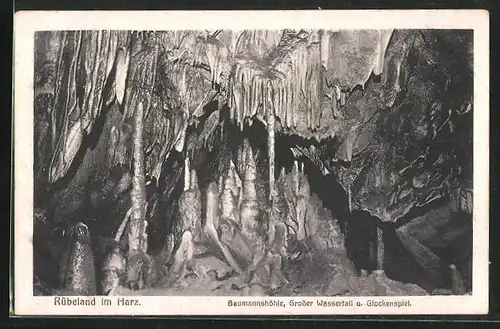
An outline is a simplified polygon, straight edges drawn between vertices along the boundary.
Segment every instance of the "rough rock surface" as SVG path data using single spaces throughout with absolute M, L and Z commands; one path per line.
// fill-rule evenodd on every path
M 179 198 L 178 182 L 184 158 L 191 157 L 200 179 L 200 191 L 228 170 L 231 158 L 241 167 L 233 153 L 231 137 L 256 127 L 268 128 L 266 113 L 274 112 L 276 140 L 290 135 L 309 147 L 296 146 L 296 151 L 324 175 L 332 174 L 348 195 L 349 211 L 362 210 L 398 227 L 451 200 L 457 212 L 470 220 L 472 207 L 472 154 L 473 82 L 472 33 L 467 31 L 413 30 L 376 31 L 168 31 L 164 32 L 86 31 L 42 32 L 36 35 L 34 91 L 35 129 L 35 207 L 48 209 L 49 222 L 63 230 L 80 221 L 104 235 L 114 232 L 130 206 L 126 183 L 130 172 L 127 127 L 139 104 L 144 104 L 144 173 L 159 185 L 160 205 L 148 227 L 159 235 L 174 231 L 175 204 Z M 275 182 L 287 187 L 273 204 L 270 217 L 285 224 L 299 240 L 312 240 L 318 249 L 341 248 L 336 239 L 341 236 L 334 223 L 317 221 L 325 207 L 316 205 L 312 195 L 299 197 L 298 178 L 305 173 L 294 166 L 284 185 L 279 179 Z M 465 252 L 457 246 L 457 236 L 445 236 L 448 246 L 434 247 L 440 235 L 418 235 L 419 227 L 412 227 L 411 235 L 444 262 L 454 262 L 467 278 L 471 259 L 452 259 Z M 269 193 L 266 157 L 261 154 L 254 166 L 258 178 L 251 188 L 251 215 L 269 217 L 266 202 Z M 222 188 L 218 193 L 234 210 L 240 206 L 242 191 L 235 193 Z M 421 255 L 413 244 L 404 246 L 416 257 Z M 123 168 L 120 175 L 113 174 L 118 164 Z M 466 220 L 455 225 L 463 232 Z M 230 211 L 236 221 L 242 213 Z M 266 147 L 252 145 L 266 154 Z M 41 230 L 37 243 L 46 237 Z M 202 177 L 210 170 L 215 177 Z M 448 228 L 456 224 L 445 221 Z

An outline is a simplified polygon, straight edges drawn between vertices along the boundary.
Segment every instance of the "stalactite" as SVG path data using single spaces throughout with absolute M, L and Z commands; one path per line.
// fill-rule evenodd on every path
M 171 134 L 172 130 L 170 127 L 170 121 L 168 118 L 165 120 L 164 131 L 164 137 L 163 139 L 164 143 L 159 145 L 163 145 L 160 152 L 160 155 L 156 164 L 152 172 L 152 176 L 156 178 L 158 180 L 161 174 L 161 172 L 164 161 L 166 161 L 168 157 L 172 147 L 173 142 L 172 139 L 173 139 Z
M 352 212 L 352 197 L 351 184 L 349 184 L 347 189 L 348 197 L 348 209 L 350 215 Z
M 320 45 L 321 63 L 325 70 L 328 70 L 329 52 L 330 43 L 329 45 L 330 38 L 330 34 L 327 32 L 329 31 L 322 30 L 320 32 Z
M 129 49 L 122 47 L 118 51 L 116 62 L 115 88 L 116 97 L 119 104 L 122 104 L 124 98 L 126 85 L 125 84 L 130 60 L 130 56 Z
M 267 109 L 269 105 L 268 106 L 269 94 L 268 81 L 264 81 L 263 79 L 262 84 L 262 96 L 263 110 L 264 114 L 268 115 L 267 114 Z
M 186 191 L 190 189 L 191 180 L 190 173 L 190 162 L 188 157 L 185 158 L 184 171 L 184 185 L 183 190 Z
M 269 169 L 268 167 L 269 173 L 269 199 L 271 200 L 273 194 L 275 175 L 275 117 L 274 110 L 273 106 L 269 106 L 267 110 L 267 120 L 268 142 L 268 159 Z
M 108 77 L 113 67 L 117 54 L 118 39 L 118 35 L 116 31 L 111 31 L 109 34 L 109 48 L 106 67 L 106 77 Z
M 253 81 L 253 101 L 252 110 L 250 114 L 251 117 L 255 116 L 257 113 L 262 97 L 261 89 L 261 85 L 260 81 L 261 79 L 256 76 L 254 76 Z
M 232 160 L 230 160 L 229 174 L 231 175 L 231 180 L 235 186 L 234 191 L 236 198 L 236 209 L 240 209 L 242 201 L 243 195 L 243 184 L 241 179 Z M 239 217 L 239 215 L 237 212 L 237 216 Z M 236 219 L 239 220 L 239 218 Z
M 376 75 L 380 75 L 382 72 L 384 66 L 385 54 L 390 40 L 393 32 L 392 28 L 391 30 L 387 30 L 381 31 L 379 33 L 379 48 L 377 51 L 377 56 L 374 68 L 373 69 L 373 74 Z
M 182 152 L 184 148 L 185 143 L 187 126 L 188 115 L 185 111 L 183 117 L 183 118 L 180 123 L 180 129 L 179 134 L 176 140 L 175 146 L 174 146 L 176 151 L 178 152 Z
M 212 87 L 216 84 L 220 84 L 220 77 L 223 65 L 226 61 L 227 55 L 227 48 L 223 45 L 221 41 L 213 37 L 208 37 L 205 43 L 206 54 L 210 68 L 211 72 Z

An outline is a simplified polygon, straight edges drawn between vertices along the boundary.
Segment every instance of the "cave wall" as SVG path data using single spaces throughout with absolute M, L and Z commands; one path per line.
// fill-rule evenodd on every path
M 447 33 L 438 31 L 395 31 L 391 42 L 406 50 L 403 56 L 390 43 L 386 60 L 392 69 L 379 81 L 373 81 L 363 90 L 356 90 L 348 100 L 346 106 L 352 113 L 351 125 L 359 125 L 344 143 L 339 150 L 349 149 L 352 162 L 349 168 L 337 168 L 338 175 L 346 188 L 350 187 L 355 208 L 366 210 L 385 221 L 393 222 L 402 217 L 415 207 L 422 207 L 429 203 L 448 196 L 459 186 L 467 188 L 471 186 L 472 174 L 472 71 L 469 65 L 472 42 L 472 32 L 468 31 Z M 390 92 L 395 95 L 388 98 L 383 95 Z

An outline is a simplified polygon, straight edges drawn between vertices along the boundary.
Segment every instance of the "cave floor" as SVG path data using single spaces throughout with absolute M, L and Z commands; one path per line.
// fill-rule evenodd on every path
M 120 285 L 110 295 L 131 296 L 284 296 L 418 296 L 429 295 L 426 291 L 417 285 L 404 283 L 389 279 L 382 273 L 375 271 L 365 276 L 358 276 L 342 264 L 342 254 L 333 250 L 326 250 L 299 264 L 284 266 L 283 271 L 287 278 L 279 283 L 271 277 L 269 284 L 261 284 L 258 279 L 246 283 L 242 275 L 232 275 L 231 270 L 224 262 L 211 255 L 203 256 L 195 260 L 194 271 L 195 275 L 185 274 L 172 284 L 162 286 L 161 283 L 153 288 L 141 290 L 131 290 Z M 327 261 L 336 261 L 335 266 Z

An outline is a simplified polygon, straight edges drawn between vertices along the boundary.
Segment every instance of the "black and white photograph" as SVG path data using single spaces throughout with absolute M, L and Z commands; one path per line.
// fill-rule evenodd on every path
M 394 297 L 410 305 L 413 297 L 474 296 L 476 221 L 487 226 L 488 218 L 476 218 L 476 198 L 475 138 L 477 111 L 489 112 L 476 104 L 475 34 L 473 28 L 302 28 L 267 28 L 264 21 L 261 28 L 193 28 L 149 29 L 78 28 L 37 30 L 33 32 L 30 101 L 25 112 L 32 111 L 30 145 L 32 172 L 25 172 L 32 185 L 21 194 L 32 199 L 31 218 L 15 218 L 31 224 L 32 297 L 51 296 L 51 306 L 74 298 L 132 296 L 225 297 L 224 305 L 238 302 L 239 298 L 292 298 L 296 301 L 313 298 Z

